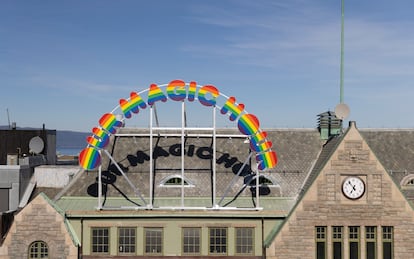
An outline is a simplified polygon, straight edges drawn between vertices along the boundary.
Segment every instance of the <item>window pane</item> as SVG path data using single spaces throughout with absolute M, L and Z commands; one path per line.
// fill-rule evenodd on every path
M 108 253 L 109 251 L 109 228 L 92 228 L 92 252 L 95 253 Z
M 48 258 L 48 247 L 46 243 L 42 241 L 34 241 L 29 247 L 29 259 L 36 258 Z
M 227 228 L 210 228 L 209 230 L 210 238 L 209 249 L 210 253 L 215 254 L 226 254 L 227 252 Z
M 332 232 L 333 250 L 333 259 L 342 259 L 343 240 L 343 226 L 333 226 L 332 228 Z
M 122 227 L 124 228 L 119 228 L 118 244 L 119 250 L 118 248 L 119 253 L 135 253 L 136 247 L 135 241 L 136 233 L 136 229 L 134 228 L 126 228 Z
M 325 242 L 317 242 L 317 259 L 323 259 L 327 258 L 325 256 Z
M 386 259 L 392 259 L 393 257 L 393 227 L 391 226 L 384 226 L 382 227 L 383 233 L 382 237 L 383 247 L 383 258 Z
M 150 254 L 158 254 L 162 253 L 162 228 L 145 228 L 145 253 Z
M 334 242 L 333 245 L 333 258 L 336 259 L 342 259 L 342 243 L 340 242 Z
M 350 259 L 358 259 L 359 257 L 358 258 L 359 249 L 358 242 L 350 242 Z
M 239 254 L 253 254 L 253 250 L 254 244 L 253 246 L 254 238 L 254 228 L 236 228 L 236 253 Z
M 383 243 L 383 258 L 386 259 L 392 259 L 392 243 L 388 242 L 384 242 L 386 243 Z
M 200 252 L 200 241 L 201 229 L 199 228 L 183 228 L 183 252 L 187 254 L 199 254 Z
M 326 237 L 327 227 L 325 226 L 318 226 L 314 228 L 316 232 L 315 234 L 316 242 L 316 258 L 319 259 L 325 259 L 326 257 Z
M 375 253 L 376 251 L 376 247 L 374 242 L 367 242 L 366 247 L 366 249 L 367 259 L 376 259 Z

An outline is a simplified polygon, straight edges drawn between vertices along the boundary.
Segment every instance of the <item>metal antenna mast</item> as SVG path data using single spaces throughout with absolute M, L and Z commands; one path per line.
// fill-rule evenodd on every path
M 6 109 L 7 113 L 8 120 L 8 124 L 9 130 L 11 128 L 10 121 L 9 109 L 8 108 Z
M 348 117 L 350 112 L 349 107 L 344 102 L 344 50 L 344 0 L 341 0 L 341 50 L 340 71 L 340 100 L 339 104 L 335 107 L 335 111 L 336 117 L 342 120 Z
M 343 84 L 344 68 L 344 0 L 341 0 L 341 52 L 340 71 L 340 103 L 343 103 L 344 101 L 344 88 Z

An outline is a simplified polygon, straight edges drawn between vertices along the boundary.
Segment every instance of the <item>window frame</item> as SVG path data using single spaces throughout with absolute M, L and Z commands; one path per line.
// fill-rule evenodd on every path
M 110 228 L 108 227 L 91 227 L 91 234 L 90 236 L 91 240 L 90 244 L 91 248 L 91 253 L 94 254 L 109 254 L 110 252 Z M 98 238 L 103 238 L 105 241 L 105 236 L 107 241 L 106 245 L 104 242 L 95 244 L 94 241 L 94 233 L 95 229 L 97 231 L 101 230 L 103 231 L 107 231 L 107 235 L 97 236 L 95 237 Z M 94 251 L 95 246 L 96 248 L 101 247 L 107 247 L 107 251 Z
M 167 182 L 173 179 L 180 179 L 180 181 L 184 180 L 184 187 L 187 188 L 191 187 L 195 187 L 195 186 L 190 180 L 185 177 L 184 178 L 180 175 L 176 174 L 165 177 L 166 178 L 162 179 L 159 185 L 160 187 L 173 188 L 178 188 L 182 187 L 182 183 L 169 183 Z
M 318 259 L 323 259 L 327 258 L 327 226 L 316 226 L 315 229 L 315 258 Z M 323 249 L 324 253 L 325 254 L 321 255 L 320 256 L 318 246 L 320 243 L 324 245 Z
M 367 259 L 368 258 L 372 258 L 372 257 L 369 257 L 369 245 L 367 244 L 373 243 L 374 245 L 373 254 L 373 258 L 375 259 L 377 258 L 377 227 L 375 226 L 365 226 L 365 241 L 366 251 L 365 251 Z
M 135 255 L 137 252 L 137 231 L 136 227 L 119 227 L 118 230 L 118 254 L 121 255 Z M 125 234 L 121 236 L 121 234 L 122 230 L 126 230 L 133 231 L 133 235 L 125 235 Z M 124 247 L 134 248 L 132 249 L 135 251 L 131 252 L 125 252 L 124 253 L 125 249 L 120 250 L 121 246 Z M 131 240 L 129 243 L 123 242 L 125 243 L 121 244 L 121 237 L 129 240 L 133 239 L 134 241 L 132 244 Z M 127 233 L 130 234 L 131 232 Z
M 336 259 L 335 254 L 335 243 L 340 243 L 340 254 L 339 258 L 343 258 L 344 254 L 344 227 L 342 226 L 332 226 L 332 258 L 335 259 Z
M 40 258 L 44 258 L 45 259 L 49 258 L 49 248 L 46 242 L 41 240 L 36 240 L 31 243 L 28 248 L 28 259 Z M 31 250 L 33 249 L 37 250 L 35 251 Z
M 163 248 L 164 238 L 164 231 L 162 227 L 144 227 L 144 243 L 143 241 L 144 249 L 144 255 L 162 255 L 164 247 Z M 148 238 L 156 238 L 157 242 L 148 244 Z M 146 236 L 151 232 L 156 233 L 160 233 L 160 235 L 158 236 Z M 159 246 L 160 250 L 159 252 L 158 249 L 155 253 L 153 248 L 158 248 Z M 147 248 L 148 246 L 149 250 L 148 252 Z
M 350 258 L 352 255 L 352 248 L 351 244 L 354 243 L 356 243 L 357 247 L 356 246 L 357 258 L 359 258 L 361 257 L 361 247 L 360 243 L 361 237 L 361 227 L 359 226 L 348 226 L 348 240 L 349 252 Z M 356 232 L 354 231 L 355 229 L 356 231 Z
M 201 254 L 202 242 L 202 237 L 201 232 L 202 234 L 202 228 L 200 227 L 182 227 L 182 254 L 185 255 L 199 255 Z M 187 238 L 199 239 L 198 240 L 198 242 L 189 243 L 185 243 Z M 192 232 L 193 235 L 186 235 L 186 230 L 196 230 L 199 232 L 197 233 Z M 193 248 L 193 252 L 189 251 L 186 251 L 186 248 Z
M 381 238 L 382 246 L 383 258 L 386 259 L 390 259 L 394 258 L 394 227 L 392 226 L 382 226 L 382 233 Z M 385 250 L 384 252 L 385 247 L 384 245 L 385 243 L 389 243 L 390 245 L 390 257 L 385 258 Z
M 228 227 L 210 227 L 208 228 L 209 234 L 209 243 L 208 250 L 210 255 L 227 255 L 228 253 Z M 226 235 L 216 235 L 212 236 L 212 231 L 218 231 L 216 230 L 224 231 Z M 212 247 L 213 248 L 220 248 L 222 251 L 224 247 L 225 252 L 217 252 L 217 249 L 212 251 Z M 217 242 L 212 243 L 212 240 L 220 240 L 220 242 L 216 243 Z M 225 241 L 224 244 L 221 242 L 224 237 Z M 218 233 L 213 233 L 216 234 Z
M 235 254 L 238 255 L 254 255 L 255 253 L 255 228 L 253 227 L 235 227 L 234 231 L 235 235 Z M 249 235 L 245 233 L 239 233 L 239 231 L 251 231 L 250 235 Z M 251 252 L 243 252 L 242 250 L 246 249 L 250 251 Z M 247 244 L 244 242 L 243 241 L 247 241 Z M 239 240 L 241 241 L 239 245 Z

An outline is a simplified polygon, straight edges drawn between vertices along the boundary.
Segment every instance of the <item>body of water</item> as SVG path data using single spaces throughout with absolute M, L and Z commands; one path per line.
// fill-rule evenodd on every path
M 80 152 L 81 152 L 83 148 L 57 148 L 56 152 L 58 156 L 66 155 L 69 156 L 78 156 Z

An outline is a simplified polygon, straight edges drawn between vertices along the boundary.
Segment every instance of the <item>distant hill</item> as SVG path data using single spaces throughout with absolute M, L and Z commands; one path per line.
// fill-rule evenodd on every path
M 86 147 L 87 143 L 86 142 L 86 137 L 92 134 L 89 132 L 81 132 L 62 130 L 56 130 L 56 148 L 59 149 L 66 149 L 64 148 L 71 149 L 81 149 L 85 147 Z M 17 127 L 17 130 L 29 130 L 38 129 L 40 128 L 30 127 Z M 9 126 L 0 125 L 0 130 L 5 130 L 9 129 Z
M 68 148 L 82 148 L 86 147 L 87 143 L 86 142 L 86 137 L 92 134 L 91 133 L 85 132 L 66 131 L 64 130 L 57 130 L 56 133 L 56 145 L 57 149 Z

